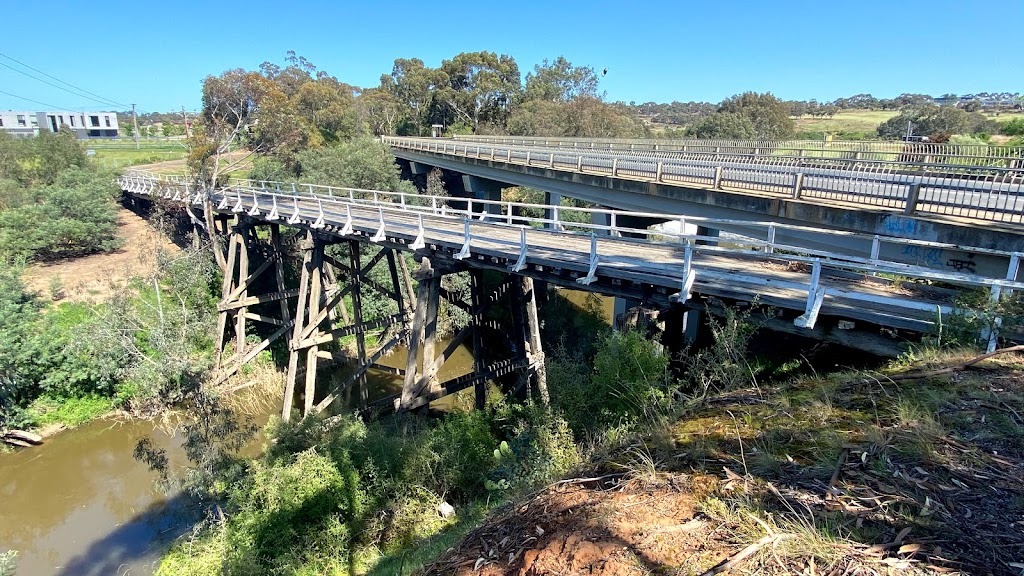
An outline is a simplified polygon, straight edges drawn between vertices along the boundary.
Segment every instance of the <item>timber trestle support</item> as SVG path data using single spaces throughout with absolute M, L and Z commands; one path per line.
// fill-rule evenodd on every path
M 419 255 L 420 268 L 410 275 L 401 244 L 377 244 L 306 230 L 286 238 L 277 223 L 267 223 L 241 214 L 218 217 L 218 231 L 226 237 L 226 260 L 217 328 L 218 383 L 225 380 L 282 337 L 287 339 L 288 361 L 283 394 L 282 420 L 289 421 L 298 394 L 303 417 L 321 412 L 342 398 L 365 414 L 387 411 L 413 411 L 457 391 L 474 388 L 474 406 L 484 407 L 488 383 L 516 372 L 521 375 L 510 387 L 521 397 L 537 396 L 545 405 L 548 401 L 533 279 L 506 273 L 487 293 L 484 272 L 457 260 Z M 371 399 L 367 381 L 370 370 L 382 370 L 402 377 L 402 392 Z M 470 345 L 473 355 L 473 372 L 439 381 L 440 370 L 460 346 Z M 442 302 L 468 315 L 469 323 L 455 333 L 440 351 Z M 469 275 L 468 299 L 464 289 L 460 297 L 442 281 L 447 275 L 461 273 Z M 405 369 L 384 366 L 380 361 L 403 344 L 407 345 Z M 301 256 L 297 287 L 289 288 L 286 260 L 297 249 Z M 334 361 L 354 363 L 343 379 L 323 378 Z M 492 308 L 500 302 L 508 302 L 512 326 L 493 318 Z M 368 349 L 368 335 L 379 337 L 375 350 Z M 386 267 L 386 273 L 371 273 L 379 266 Z

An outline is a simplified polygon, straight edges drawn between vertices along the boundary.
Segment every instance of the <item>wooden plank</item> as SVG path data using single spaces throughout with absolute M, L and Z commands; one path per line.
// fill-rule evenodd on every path
M 324 344 L 345 337 L 388 327 L 401 323 L 405 320 L 404 314 L 394 314 L 385 317 L 370 321 L 365 322 L 361 325 L 354 325 L 336 329 L 316 335 L 310 337 L 297 343 L 292 342 L 295 349 L 305 349 L 315 345 Z
M 263 303 L 282 300 L 293 297 L 300 294 L 300 289 L 293 289 L 281 292 L 277 292 L 256 296 L 247 297 L 244 299 L 229 303 L 218 305 L 218 309 L 222 311 L 226 311 L 250 306 Z
M 274 325 L 281 326 L 285 324 L 285 322 L 276 318 L 271 317 L 249 312 L 245 312 L 245 317 L 248 319 L 270 324 Z
M 234 236 L 230 236 L 229 241 L 227 264 L 226 270 L 224 271 L 222 285 L 222 299 L 233 290 L 233 279 L 235 274 L 235 270 L 237 255 L 236 247 L 234 241 Z M 229 314 L 227 310 L 221 310 L 218 316 L 217 339 L 216 350 L 218 367 L 221 362 L 223 352 Z

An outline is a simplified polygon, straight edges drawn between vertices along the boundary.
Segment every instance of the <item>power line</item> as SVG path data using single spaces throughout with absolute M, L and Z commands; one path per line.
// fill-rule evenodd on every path
M 127 108 L 127 106 L 123 104 L 103 97 L 55 77 L 22 62 L 14 58 L 0 52 L 0 57 L 5 58 L 45 76 L 82 92 L 109 102 L 115 105 Z
M 42 105 L 51 110 L 58 111 L 62 111 L 73 112 L 73 110 L 66 108 L 56 106 L 35 100 L 27 98 L 13 94 L 0 90 L 0 94 L 6 95 L 15 98 Z
M 44 80 L 33 75 L 2 62 L 0 62 L 0 66 L 2 66 L 38 81 L 51 86 L 67 92 L 79 97 L 88 99 L 106 106 L 121 106 L 118 103 L 111 101 L 100 100 L 71 90 L 54 83 Z

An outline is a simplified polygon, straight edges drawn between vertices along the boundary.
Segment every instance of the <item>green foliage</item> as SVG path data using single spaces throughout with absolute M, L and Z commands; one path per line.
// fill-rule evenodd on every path
M 643 135 L 643 127 L 625 108 L 619 105 L 606 103 L 595 97 L 589 96 L 580 96 L 568 101 L 528 100 L 514 110 L 508 118 L 508 132 L 515 135 L 536 136 L 598 137 L 637 137 Z
M 85 152 L 74 133 L 67 126 L 62 126 L 59 132 L 53 133 L 42 129 L 38 136 L 24 140 L 29 149 L 25 159 L 29 166 L 28 172 L 33 182 L 45 185 L 55 183 L 65 171 L 73 168 L 86 169 L 88 161 Z
M 940 327 L 939 344 L 950 347 L 986 347 L 988 342 L 988 335 L 992 333 L 1016 335 L 1024 328 L 1024 294 L 1017 292 L 1002 295 L 997 299 L 993 298 L 990 290 L 984 289 L 960 292 L 955 301 L 953 311 L 945 324 Z
M 687 135 L 698 138 L 752 139 L 756 137 L 756 129 L 748 116 L 737 113 L 717 113 L 699 119 L 689 126 L 687 130 Z
M 174 256 L 162 252 L 157 254 L 157 271 L 152 278 L 138 280 L 132 290 L 121 291 L 115 294 L 98 313 L 97 327 L 92 337 L 97 346 L 119 359 L 117 394 L 131 410 L 146 410 L 180 401 L 196 387 L 212 364 L 212 331 L 216 317 L 217 285 L 219 272 L 208 251 L 194 248 Z
M 43 396 L 35 400 L 28 408 L 28 412 L 35 425 L 46 426 L 52 424 L 61 424 L 72 427 L 88 422 L 109 412 L 116 406 L 112 398 L 95 394 L 87 394 L 82 396 L 63 397 L 59 396 Z
M 553 405 L 566 419 L 577 435 L 620 424 L 630 425 L 645 420 L 663 411 L 670 403 L 672 389 L 668 375 L 668 358 L 649 341 L 636 332 L 617 333 L 606 337 L 599 343 L 591 365 L 584 359 L 561 356 L 548 358 L 548 382 Z
M 585 66 L 574 66 L 562 56 L 558 56 L 554 61 L 550 62 L 546 59 L 540 64 L 534 66 L 533 72 L 526 73 L 523 100 L 568 101 L 581 96 L 598 97 L 597 88 L 599 80 L 593 68 Z
M 12 256 L 45 260 L 111 250 L 121 247 L 117 235 L 117 215 L 114 200 L 119 193 L 109 176 L 73 167 L 60 173 L 51 185 L 34 190 L 31 202 L 11 206 L 0 214 L 0 252 Z
M 914 135 L 931 137 L 933 141 L 942 141 L 951 135 L 960 134 L 991 133 L 998 130 L 998 126 L 978 112 L 968 112 L 958 107 L 926 105 L 902 110 L 899 115 L 893 117 L 878 126 L 877 131 L 879 137 L 890 139 L 897 139 L 906 135 L 909 121 Z
M 785 103 L 769 93 L 746 92 L 724 100 L 719 106 L 718 113 L 729 113 L 742 115 L 748 119 L 752 125 L 755 138 L 772 140 L 791 138 L 795 130 L 793 121 L 789 116 L 789 110 Z
M 755 378 L 757 369 L 749 363 L 746 354 L 749 342 L 759 326 L 750 319 L 756 311 L 770 316 L 771 310 L 761 312 L 756 306 L 739 311 L 733 308 L 726 307 L 722 318 L 708 317 L 707 321 L 711 329 L 712 341 L 710 346 L 697 351 L 686 358 L 684 371 L 685 377 L 694 393 L 705 395 L 712 389 L 726 390 L 749 385 Z
M 243 469 L 236 460 L 234 465 L 222 468 L 220 480 L 204 481 L 203 491 L 223 498 L 226 519 L 209 525 L 192 540 L 180 543 L 165 559 L 158 574 L 261 574 L 346 572 L 381 553 L 397 553 L 454 524 L 464 512 L 472 518 L 475 500 L 487 495 L 487 485 L 516 492 L 531 489 L 575 467 L 581 460 L 566 423 L 541 407 L 497 403 L 482 411 L 453 413 L 438 421 L 392 419 L 366 423 L 353 415 L 338 415 L 323 421 L 310 418 L 287 424 L 275 421 L 267 428 L 272 441 L 264 456 Z M 444 518 L 437 512 L 443 502 L 454 503 L 459 516 Z M 167 460 L 143 447 L 138 456 L 164 466 Z M 496 448 L 505 456 L 499 460 L 493 457 Z
M 1014 118 L 1002 124 L 1000 130 L 1000 134 L 1011 136 L 1024 136 L 1024 118 Z
M 0 553 L 0 576 L 14 576 L 16 572 L 17 564 L 16 560 L 17 556 L 17 551 L 13 550 L 10 550 Z
M 334 146 L 304 151 L 297 155 L 297 162 L 299 179 L 303 182 L 364 189 L 413 192 L 415 188 L 409 183 L 401 180 L 399 170 L 389 150 L 378 140 L 364 138 L 340 143 Z

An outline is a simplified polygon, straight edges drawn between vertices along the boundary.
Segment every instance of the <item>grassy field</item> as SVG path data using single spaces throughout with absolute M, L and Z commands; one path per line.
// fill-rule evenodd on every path
M 824 118 L 805 116 L 794 119 L 797 132 L 867 132 L 874 131 L 879 124 L 898 114 L 898 111 L 864 110 L 841 111 L 830 118 Z
M 133 140 L 127 139 L 114 141 L 92 141 L 83 143 L 85 149 L 93 151 L 92 159 L 101 166 L 114 168 L 133 165 L 184 159 L 187 153 L 183 141 L 172 141 L 140 140 L 137 149 Z
M 878 125 L 897 115 L 899 111 L 891 110 L 848 110 L 840 112 L 829 118 L 820 118 L 805 116 L 794 119 L 797 132 L 874 132 Z M 986 117 L 1001 123 L 1016 118 L 1024 117 L 1024 112 L 1003 112 L 997 115 L 992 113 L 985 113 Z

